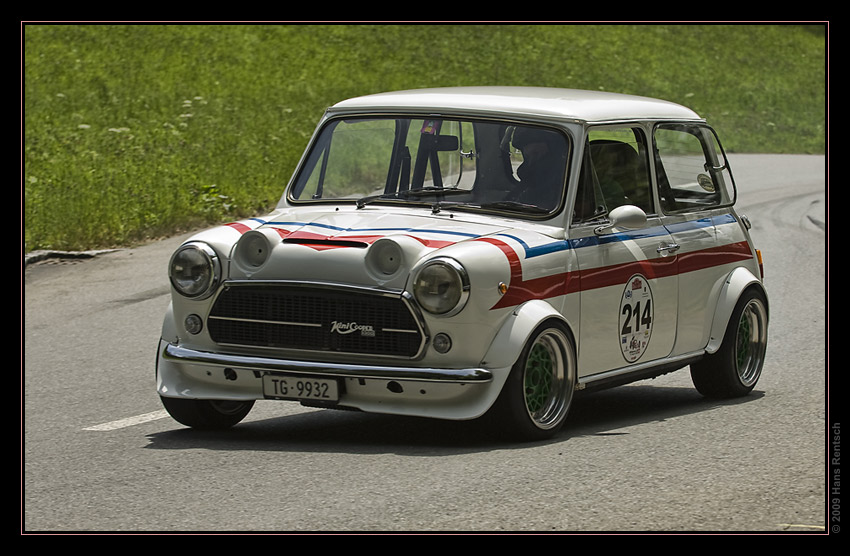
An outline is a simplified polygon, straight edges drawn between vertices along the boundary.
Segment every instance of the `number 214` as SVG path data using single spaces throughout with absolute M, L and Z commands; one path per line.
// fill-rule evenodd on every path
M 651 304 L 651 300 L 647 300 L 645 307 L 641 313 L 641 301 L 635 303 L 634 308 L 630 305 L 624 305 L 622 309 L 622 313 L 625 317 L 621 333 L 623 335 L 632 333 L 632 319 L 634 322 L 635 332 L 639 331 L 642 324 L 647 329 L 649 329 L 652 321 Z

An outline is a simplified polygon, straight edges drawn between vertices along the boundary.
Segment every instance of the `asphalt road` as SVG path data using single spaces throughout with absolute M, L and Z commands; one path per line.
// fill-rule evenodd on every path
M 739 211 L 751 217 L 754 239 L 763 252 L 772 309 L 769 352 L 762 379 L 748 398 L 720 403 L 703 400 L 693 388 L 687 371 L 577 398 L 567 427 L 554 440 L 513 446 L 494 439 L 477 423 L 455 423 L 303 408 L 291 402 L 260 402 L 242 424 L 227 432 L 203 433 L 184 428 L 165 415 L 154 390 L 154 357 L 162 316 L 168 303 L 166 266 L 170 253 L 186 236 L 84 259 L 50 259 L 27 266 L 24 274 L 22 344 L 22 533 L 56 532 L 537 531 L 748 531 L 828 533 L 827 433 L 837 417 L 829 421 L 825 291 L 827 268 L 825 160 L 822 156 L 733 155 L 733 170 L 739 186 Z

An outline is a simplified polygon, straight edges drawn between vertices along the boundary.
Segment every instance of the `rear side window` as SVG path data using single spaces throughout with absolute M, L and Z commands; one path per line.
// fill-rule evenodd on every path
M 705 125 L 681 124 L 662 124 L 655 129 L 654 142 L 656 168 L 660 204 L 664 213 L 677 213 L 704 210 L 732 204 L 734 200 L 734 188 L 724 154 L 712 130 Z

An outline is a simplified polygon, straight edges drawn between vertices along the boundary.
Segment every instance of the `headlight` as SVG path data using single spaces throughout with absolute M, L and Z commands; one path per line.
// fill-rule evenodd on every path
M 180 294 L 190 298 L 202 299 L 212 294 L 218 284 L 220 276 L 220 262 L 214 250 L 208 245 L 198 242 L 193 242 L 180 247 L 172 256 L 169 267 L 169 275 L 172 285 Z
M 463 266 L 455 260 L 443 257 L 435 259 L 424 266 L 418 273 L 413 283 L 413 293 L 418 302 L 427 312 L 441 316 L 451 316 L 458 313 L 465 305 L 469 295 L 469 283 L 468 276 Z

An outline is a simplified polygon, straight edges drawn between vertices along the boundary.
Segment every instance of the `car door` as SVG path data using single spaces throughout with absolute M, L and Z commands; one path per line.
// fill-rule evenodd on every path
M 663 358 L 669 355 L 675 342 L 678 310 L 678 256 L 673 238 L 657 213 L 650 185 L 648 150 L 645 130 L 639 126 L 590 128 L 585 148 L 570 236 L 580 270 L 579 376 L 586 377 Z M 640 208 L 646 216 L 645 222 L 635 227 L 612 226 L 612 210 L 626 205 Z
M 678 247 L 680 282 L 679 291 L 677 339 L 673 355 L 689 354 L 703 349 L 708 342 L 714 311 L 721 285 L 730 271 L 730 266 L 743 259 L 752 258 L 731 208 L 734 198 L 734 188 L 722 150 L 712 130 L 703 124 L 684 123 L 676 124 L 661 124 L 655 127 L 653 141 L 656 176 L 663 224 Z

